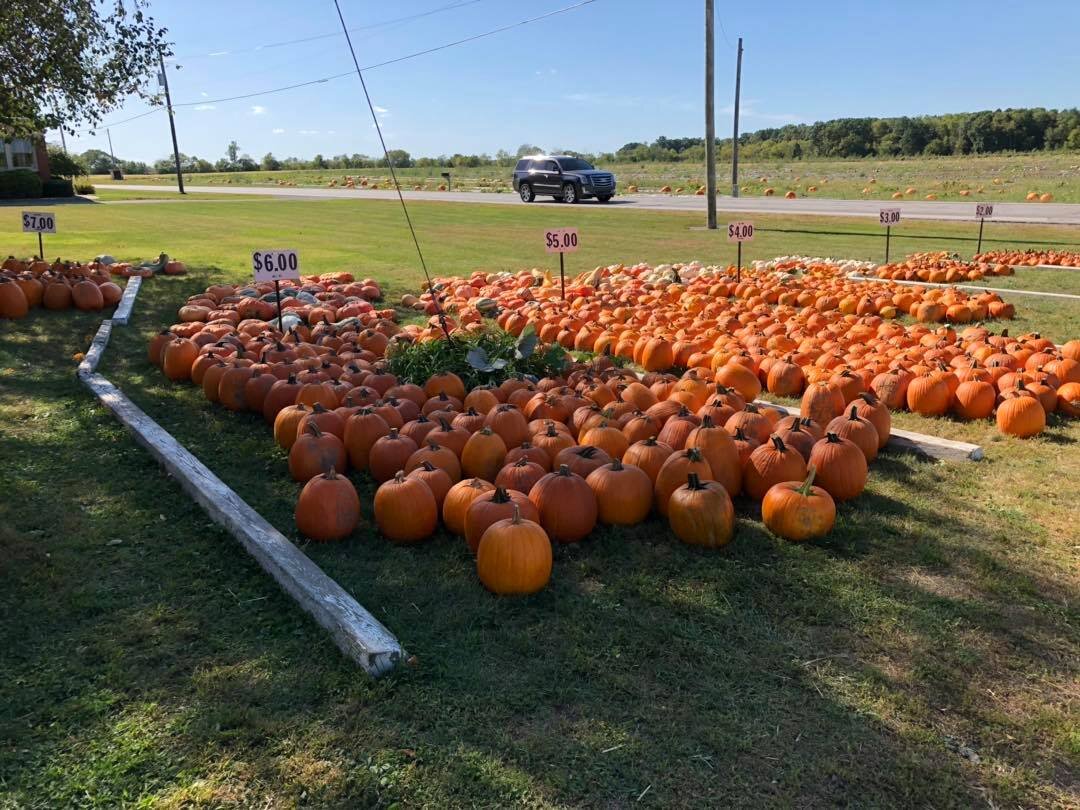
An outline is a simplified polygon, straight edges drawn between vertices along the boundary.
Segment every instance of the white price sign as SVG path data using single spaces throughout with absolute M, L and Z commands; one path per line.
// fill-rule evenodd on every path
M 56 233 L 56 224 L 54 214 L 50 213 L 22 211 L 22 232 L 52 233 Z
M 579 244 L 578 237 L 578 232 L 576 228 L 564 228 L 560 229 L 550 229 L 545 231 L 545 248 L 547 253 L 564 253 L 575 252 L 578 248 Z
M 976 203 L 976 217 L 980 219 L 989 218 L 993 217 L 993 204 L 985 203 Z
M 293 250 L 261 250 L 253 252 L 253 268 L 255 281 L 278 281 L 288 279 L 300 280 L 300 266 L 297 251 Z
M 891 226 L 899 223 L 901 218 L 901 209 L 897 208 L 889 208 L 885 209 L 881 209 L 879 215 L 879 224 L 883 226 Z
M 728 242 L 748 242 L 753 240 L 754 234 L 754 225 L 750 222 L 734 222 L 728 224 L 727 235 Z

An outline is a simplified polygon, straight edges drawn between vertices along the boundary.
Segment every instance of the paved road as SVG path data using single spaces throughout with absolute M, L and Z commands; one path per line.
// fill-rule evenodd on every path
M 906 219 L 974 221 L 975 202 L 882 201 L 878 200 L 841 200 L 817 198 L 788 199 L 773 197 L 718 197 L 717 210 L 726 213 L 799 214 L 804 215 L 876 218 L 881 207 L 899 207 Z M 270 187 L 248 186 L 229 187 L 189 186 L 190 191 L 208 194 L 270 196 L 282 198 L 321 199 L 397 199 L 394 191 L 303 187 Z M 1014 203 L 994 202 L 994 219 L 1001 221 L 1080 225 L 1080 204 L 1050 203 Z M 601 208 L 705 212 L 704 197 L 638 194 L 619 196 L 607 204 L 588 201 L 581 203 L 582 208 Z M 409 191 L 404 192 L 407 200 L 433 201 L 484 204 L 525 205 L 513 194 L 466 192 Z M 102 185 L 102 188 L 122 188 L 133 191 L 152 191 L 173 190 L 167 186 L 131 184 Z M 562 204 L 548 198 L 533 204 L 541 206 Z

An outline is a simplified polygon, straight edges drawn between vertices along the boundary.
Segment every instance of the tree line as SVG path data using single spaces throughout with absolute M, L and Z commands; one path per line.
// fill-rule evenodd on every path
M 1074 108 L 1059 110 L 1026 108 L 914 117 L 837 119 L 809 124 L 792 124 L 777 128 L 767 128 L 739 135 L 740 153 L 745 160 L 796 160 L 804 158 L 890 158 L 1024 152 L 1047 150 L 1080 150 L 1080 110 Z M 242 151 L 235 140 L 227 145 L 224 156 L 213 162 L 196 156 L 179 155 L 183 173 L 297 170 L 373 170 L 385 167 L 385 158 L 356 153 L 325 156 L 318 154 L 309 159 L 293 157 L 277 158 L 271 152 L 256 160 Z M 551 149 L 553 153 L 577 155 L 595 163 L 704 162 L 705 139 L 659 137 L 650 143 L 632 142 L 613 152 L 586 153 L 565 149 Z M 403 149 L 390 150 L 390 158 L 396 168 L 436 168 L 511 167 L 520 156 L 545 151 L 531 144 L 523 144 L 514 151 L 500 150 L 494 155 L 484 154 L 414 157 Z M 118 159 L 117 164 L 127 174 L 175 174 L 175 159 L 171 155 L 150 163 Z M 90 175 L 108 173 L 114 164 L 108 153 L 93 148 L 77 156 Z M 732 139 L 717 139 L 719 160 L 731 159 Z

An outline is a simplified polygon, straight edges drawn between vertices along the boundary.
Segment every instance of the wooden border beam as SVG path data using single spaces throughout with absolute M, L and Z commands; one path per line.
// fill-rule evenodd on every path
M 135 299 L 141 287 L 142 279 L 141 275 L 130 276 L 125 287 L 123 295 L 115 310 L 111 320 L 116 324 L 127 326 L 133 308 Z
M 934 288 L 950 288 L 978 292 L 995 292 L 1000 294 L 1021 295 L 1080 301 L 1080 295 L 990 287 L 985 287 L 974 285 L 953 284 L 887 279 L 864 276 L 854 272 L 846 276 L 849 280 L 860 282 L 870 282 Z
M 891 449 L 948 461 L 981 461 L 984 457 L 984 452 L 981 446 L 946 439 L 900 429 L 892 428 L 887 446 Z M 761 407 L 769 407 L 789 415 L 800 415 L 800 409 L 763 400 L 755 400 L 755 404 Z

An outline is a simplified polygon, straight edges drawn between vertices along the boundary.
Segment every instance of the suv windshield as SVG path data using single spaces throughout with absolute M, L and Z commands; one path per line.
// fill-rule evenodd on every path
M 586 161 L 576 158 L 560 158 L 559 162 L 563 171 L 593 170 L 595 168 Z

